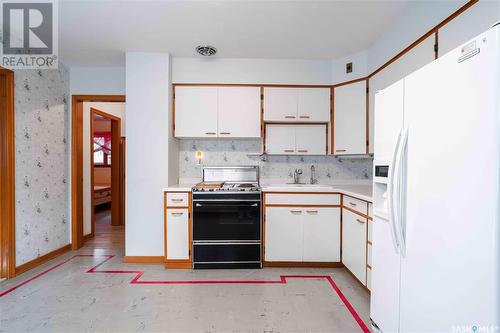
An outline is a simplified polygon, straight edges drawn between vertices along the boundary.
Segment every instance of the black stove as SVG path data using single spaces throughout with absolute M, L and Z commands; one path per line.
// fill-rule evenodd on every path
M 203 167 L 203 183 L 199 184 L 193 188 L 193 250 L 194 268 L 261 268 L 261 235 L 262 231 L 261 224 L 261 193 L 258 181 L 258 166 L 248 167 Z

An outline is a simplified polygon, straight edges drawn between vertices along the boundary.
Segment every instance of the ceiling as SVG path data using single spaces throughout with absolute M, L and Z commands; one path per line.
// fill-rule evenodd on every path
M 125 51 L 167 52 L 176 57 L 197 57 L 194 48 L 200 44 L 210 44 L 218 49 L 217 57 L 240 58 L 335 59 L 363 50 L 371 45 L 409 5 L 409 1 L 310 1 L 264 0 L 244 1 L 232 0 L 220 1 L 158 0 L 154 1 L 78 0 L 59 0 L 59 53 L 61 61 L 70 66 L 124 66 Z

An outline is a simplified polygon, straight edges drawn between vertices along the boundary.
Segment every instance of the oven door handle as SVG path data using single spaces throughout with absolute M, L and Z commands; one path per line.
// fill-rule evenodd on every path
M 230 205 L 220 204 L 207 204 L 195 203 L 195 206 L 198 207 L 258 207 L 259 204 L 258 203 L 246 204 Z

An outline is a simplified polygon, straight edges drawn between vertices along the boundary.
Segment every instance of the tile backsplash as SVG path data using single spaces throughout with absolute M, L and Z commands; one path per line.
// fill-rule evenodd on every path
M 261 161 L 261 157 L 254 155 L 261 151 L 261 139 L 215 140 L 206 139 L 202 140 L 181 139 L 179 143 L 179 178 L 184 179 L 201 178 L 201 165 L 260 165 L 261 179 L 292 179 L 295 167 L 303 170 L 302 180 L 308 181 L 310 176 L 310 166 L 314 164 L 316 171 L 316 178 L 321 182 L 327 183 L 366 180 L 372 179 L 372 160 L 359 158 L 353 159 L 344 158 L 340 159 L 330 156 L 279 156 L 267 155 L 267 161 Z M 202 151 L 204 155 L 200 165 L 195 157 L 195 151 Z

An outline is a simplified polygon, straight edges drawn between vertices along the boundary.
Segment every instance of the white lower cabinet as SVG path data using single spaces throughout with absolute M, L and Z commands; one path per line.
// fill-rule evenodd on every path
M 166 236 L 166 256 L 167 260 L 171 259 L 182 260 L 189 260 L 189 209 L 166 209 L 166 225 L 167 229 Z
M 318 262 L 336 262 L 340 261 L 340 208 L 310 207 L 266 207 L 265 235 L 265 260 L 270 262 L 275 261 Z
M 303 261 L 310 262 L 340 262 L 340 208 L 304 208 L 303 225 Z
M 342 262 L 354 275 L 361 282 L 366 285 L 366 249 L 367 219 L 346 209 L 343 209 L 342 214 Z
M 265 242 L 265 257 L 266 261 L 302 261 L 302 245 L 303 239 L 302 210 L 288 207 L 273 207 L 266 209 Z

